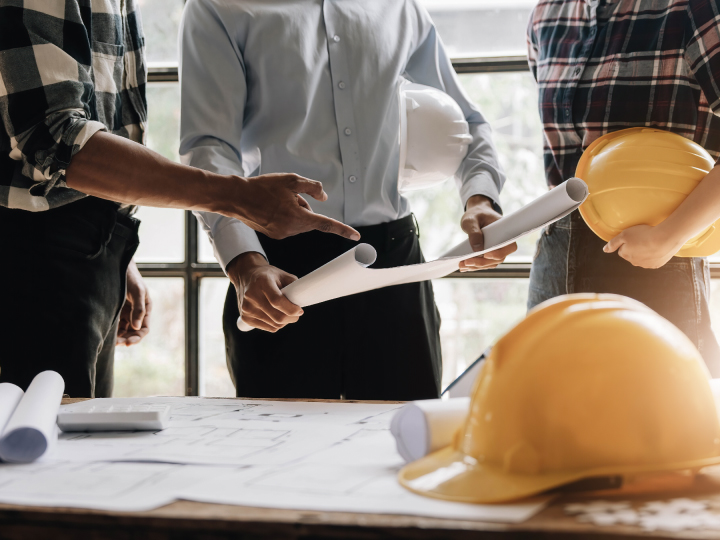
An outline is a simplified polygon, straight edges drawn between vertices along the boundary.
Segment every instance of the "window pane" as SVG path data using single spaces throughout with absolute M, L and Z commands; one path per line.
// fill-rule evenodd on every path
M 526 54 L 526 30 L 530 14 L 538 0 L 421 0 L 430 14 L 451 58 L 483 56 L 490 54 L 499 55 L 503 54 L 520 55 Z
M 436 301 L 442 318 L 441 335 L 443 362 L 443 372 L 442 387 L 445 388 L 488 348 L 525 316 L 528 291 L 528 279 L 482 279 L 450 278 L 433 281 Z
M 184 234 L 184 212 L 179 210 L 173 210 L 145 207 L 140 207 L 135 215 L 141 222 L 139 234 L 141 241 L 135 256 L 136 262 L 144 263 L 148 262 L 179 263 L 184 261 L 185 253 L 183 238 Z
M 505 214 L 512 212 L 542 194 L 546 189 L 542 152 L 542 131 L 537 110 L 537 89 L 534 81 L 529 73 L 502 73 L 498 74 L 474 74 L 460 75 L 460 81 L 471 99 L 478 105 L 493 129 L 493 136 L 507 180 L 501 195 L 501 202 Z M 465 237 L 459 226 L 462 209 L 455 182 L 447 182 L 441 186 L 411 193 L 408 197 L 419 222 L 423 249 L 429 257 L 440 254 Z M 508 262 L 530 262 L 535 249 L 535 243 L 539 235 L 537 233 L 520 240 L 518 252 L 508 258 Z
M 147 61 L 161 63 L 178 62 L 177 42 L 179 27 L 185 0 L 139 0 L 140 7 L 146 44 Z
M 222 396 L 235 397 L 235 389 L 230 378 L 226 362 L 225 346 L 222 322 L 222 313 L 229 283 L 227 278 L 203 278 L 200 283 L 200 395 L 217 397 Z
M 140 233 L 141 242 L 135 257 L 137 262 L 158 262 L 167 263 L 182 262 L 185 256 L 184 237 L 184 211 L 180 210 L 141 207 L 136 215 L 142 222 Z M 147 91 L 149 110 L 148 132 L 147 141 L 149 147 L 170 159 L 178 162 L 179 128 L 179 85 L 172 83 L 148 84 Z
M 180 111 L 180 92 L 179 83 L 148 83 L 147 88 L 148 110 L 148 122 L 147 145 L 153 150 L 174 161 L 179 161 L 179 133 Z
M 127 397 L 157 395 L 181 396 L 185 394 L 184 335 L 184 286 L 182 278 L 145 278 L 153 303 L 150 332 L 139 344 L 129 347 L 117 347 L 115 358 L 115 376 L 114 397 Z

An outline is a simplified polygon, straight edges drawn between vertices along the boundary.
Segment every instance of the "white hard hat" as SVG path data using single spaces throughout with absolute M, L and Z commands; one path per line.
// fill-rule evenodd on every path
M 454 175 L 467 153 L 469 144 L 473 140 L 465 117 L 458 104 L 447 94 L 435 88 L 401 79 L 398 87 L 400 122 L 400 152 L 398 186 L 400 193 L 438 185 Z

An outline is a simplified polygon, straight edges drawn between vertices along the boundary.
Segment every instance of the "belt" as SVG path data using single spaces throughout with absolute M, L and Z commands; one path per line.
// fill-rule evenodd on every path
M 360 242 L 370 244 L 377 248 L 383 249 L 388 249 L 393 241 L 412 235 L 418 234 L 418 230 L 414 215 L 411 214 L 407 216 L 393 221 L 375 225 L 354 227 L 361 235 Z

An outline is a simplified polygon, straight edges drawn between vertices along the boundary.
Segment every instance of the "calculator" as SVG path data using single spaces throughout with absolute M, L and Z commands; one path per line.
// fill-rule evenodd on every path
M 166 428 L 170 417 L 170 405 L 164 404 L 129 404 L 103 403 L 103 399 L 96 399 L 61 410 L 58 414 L 57 425 L 63 432 L 92 431 L 125 431 L 148 430 L 161 430 Z

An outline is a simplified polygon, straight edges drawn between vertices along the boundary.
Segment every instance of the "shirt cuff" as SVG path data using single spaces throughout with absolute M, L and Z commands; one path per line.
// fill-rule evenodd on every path
M 460 195 L 464 210 L 467 206 L 467 202 L 472 196 L 481 195 L 489 198 L 492 202 L 495 210 L 502 214 L 502 210 L 500 204 L 499 191 L 495 182 L 489 174 L 479 174 L 463 182 L 460 188 Z
M 80 151 L 94 134 L 100 131 L 107 131 L 107 127 L 100 122 L 88 120 L 84 118 L 74 118 L 69 127 L 65 130 L 56 146 L 48 153 L 37 152 L 36 157 L 39 162 L 37 166 L 38 173 L 31 176 L 37 183 L 30 188 L 30 192 L 35 195 L 41 194 L 47 195 L 52 188 L 59 187 L 66 188 L 65 173 L 74 155 Z M 50 118 L 59 117 L 59 113 Z
M 208 235 L 214 250 L 215 256 L 225 272 L 228 264 L 235 258 L 243 253 L 252 252 L 256 252 L 261 254 L 267 259 L 266 255 L 255 232 L 240 221 L 226 217 L 225 223 L 215 229 L 213 233 Z

